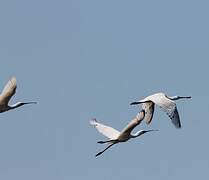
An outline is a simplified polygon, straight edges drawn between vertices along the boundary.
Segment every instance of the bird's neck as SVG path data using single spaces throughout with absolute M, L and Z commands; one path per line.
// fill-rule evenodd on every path
M 9 105 L 9 110 L 12 109 L 14 109 L 23 105 L 25 104 L 21 102 L 18 102 L 14 104 L 10 106 Z
M 131 138 L 135 138 L 141 135 L 141 131 L 136 132 L 135 134 L 131 134 Z

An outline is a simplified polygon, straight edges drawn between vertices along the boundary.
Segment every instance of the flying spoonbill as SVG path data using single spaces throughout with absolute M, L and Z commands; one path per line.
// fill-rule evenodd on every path
M 106 141 L 99 141 L 100 144 L 106 143 L 109 145 L 102 151 L 101 151 L 94 156 L 98 156 L 100 155 L 105 151 L 112 146 L 117 143 L 128 141 L 131 138 L 135 138 L 142 135 L 142 134 L 153 131 L 159 131 L 157 130 L 141 130 L 135 133 L 136 134 L 131 134 L 132 130 L 140 123 L 143 118 L 144 118 L 145 114 L 144 110 L 143 110 L 139 112 L 135 118 L 131 120 L 129 124 L 120 132 L 117 130 L 113 128 L 100 123 L 96 121 L 96 119 L 91 120 L 90 123 L 92 125 L 102 134 L 108 138 L 110 139 Z
M 172 121 L 176 128 L 181 128 L 181 124 L 175 100 L 182 99 L 189 99 L 192 97 L 190 96 L 176 96 L 170 97 L 163 93 L 158 93 L 151 95 L 141 100 L 134 102 L 133 101 L 130 105 L 142 104 L 142 108 L 145 112 L 145 116 L 144 120 L 148 125 L 151 121 L 153 116 L 155 104 L 162 108 L 165 111 Z
M 0 95 L 0 113 L 22 106 L 26 104 L 36 104 L 36 102 L 18 102 L 12 105 L 8 105 L 9 102 L 12 96 L 15 94 L 17 85 L 16 84 L 16 78 L 14 77 L 12 77 L 7 83 L 4 88 L 1 94 Z

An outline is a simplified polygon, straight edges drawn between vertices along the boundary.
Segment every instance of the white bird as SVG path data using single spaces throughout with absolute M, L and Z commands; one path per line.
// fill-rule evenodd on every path
M 36 104 L 36 102 L 18 102 L 12 105 L 8 105 L 9 102 L 12 96 L 15 94 L 17 85 L 16 84 L 16 78 L 14 77 L 12 77 L 7 83 L 4 88 L 1 94 L 0 95 L 0 113 L 22 106 L 26 104 Z
M 181 128 L 181 124 L 175 100 L 182 99 L 184 98 L 187 99 L 191 98 L 191 96 L 176 96 L 170 97 L 163 93 L 156 93 L 136 102 L 132 102 L 130 105 L 142 104 L 142 109 L 145 110 L 145 116 L 144 120 L 148 125 L 151 121 L 153 116 L 155 104 L 162 108 L 165 111 L 172 121 L 176 128 Z
M 110 139 L 106 141 L 99 141 L 98 143 L 102 144 L 105 143 L 110 144 L 102 151 L 101 151 L 94 156 L 98 156 L 100 155 L 105 151 L 112 146 L 117 143 L 128 141 L 131 138 L 135 138 L 145 133 L 153 131 L 158 131 L 156 130 L 141 130 L 135 133 L 136 134 L 131 134 L 132 130 L 140 123 L 143 118 L 144 118 L 145 114 L 144 110 L 142 110 L 142 111 L 138 113 L 138 115 L 132 120 L 130 122 L 121 132 L 113 128 L 102 124 L 96 121 L 96 119 L 91 120 L 90 123 L 92 125 L 102 134 L 108 138 Z

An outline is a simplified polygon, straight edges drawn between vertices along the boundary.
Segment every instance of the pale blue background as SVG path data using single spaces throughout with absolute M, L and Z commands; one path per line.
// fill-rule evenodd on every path
M 109 0 L 101 1 L 97 0 L 67 1 L 38 0 L 34 1 L 22 0 L 1 0 L 0 5 L 0 85 L 1 89 L 12 75 L 17 76 L 18 86 L 17 92 L 12 102 L 21 101 L 38 101 L 37 105 L 26 106 L 9 112 L 0 114 L 0 179 L 9 180 L 70 180 L 97 179 L 102 180 L 117 179 L 124 180 L 153 179 L 158 180 L 167 179 L 171 180 L 184 179 L 208 179 L 209 175 L 209 122 L 208 115 L 209 107 L 208 94 L 209 42 L 208 1 L 176 0 L 178 1 L 154 0 L 145 1 Z M 137 114 L 138 108 L 129 106 L 129 102 L 139 99 L 158 91 L 162 91 L 170 95 L 191 95 L 193 100 L 182 100 L 177 102 L 183 129 L 177 130 L 171 123 L 168 117 L 157 107 L 155 112 L 153 122 L 149 127 L 142 123 L 141 128 L 155 128 L 161 131 L 151 133 L 125 143 L 114 146 L 97 159 L 93 156 L 105 146 L 96 143 L 96 141 L 106 139 L 89 125 L 89 120 L 94 117 L 108 125 L 120 130 Z

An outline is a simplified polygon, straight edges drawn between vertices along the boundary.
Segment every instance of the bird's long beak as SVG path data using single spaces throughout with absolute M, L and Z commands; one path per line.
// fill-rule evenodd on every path
M 152 129 L 150 130 L 145 130 L 145 132 L 144 133 L 156 131 L 160 131 L 157 129 Z
M 189 96 L 179 96 L 179 98 L 183 98 L 190 99 L 193 97 Z
M 37 102 L 23 102 L 23 104 L 37 104 Z
M 146 130 L 147 132 L 156 131 L 160 131 L 157 129 L 154 129 L 150 130 Z

